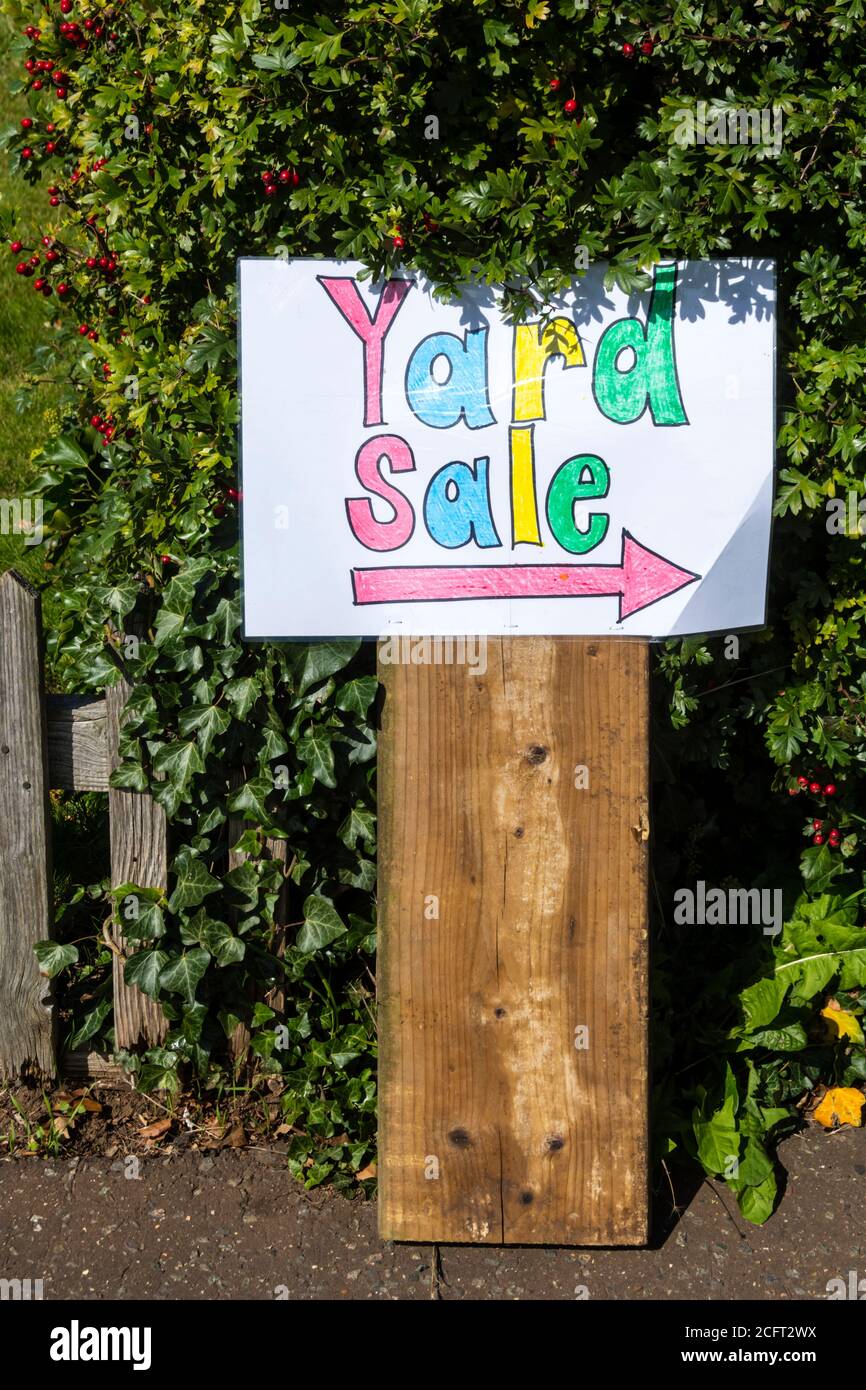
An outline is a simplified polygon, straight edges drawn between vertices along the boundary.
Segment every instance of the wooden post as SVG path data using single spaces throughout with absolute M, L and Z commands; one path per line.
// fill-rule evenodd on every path
M 475 675 L 468 666 L 379 664 L 385 692 L 379 766 L 380 840 L 379 876 L 380 1235 L 389 1239 L 456 1242 L 633 1245 L 648 1237 L 647 845 L 648 829 L 648 647 L 642 640 L 526 637 L 487 640 L 487 672 Z
M 41 975 L 33 944 L 53 936 L 53 888 L 51 875 L 49 790 L 41 633 L 41 612 L 39 595 L 14 569 L 0 576 L 0 1079 L 14 1079 L 29 1071 L 48 1077 L 56 1072 L 52 995 L 49 981 Z
M 113 887 L 132 882 L 143 888 L 167 889 L 168 839 L 165 813 L 149 794 L 109 788 L 111 882 Z M 136 985 L 127 985 L 123 976 L 123 960 L 115 954 L 113 961 L 114 1014 L 117 1048 L 129 1048 L 142 1041 L 151 1046 L 160 1044 L 167 1033 L 167 1023 L 158 1002 L 143 994 Z M 109 771 L 119 764 L 118 745 L 122 714 L 131 689 L 125 679 L 105 691 Z M 140 618 L 131 616 L 127 621 L 127 635 L 144 636 L 144 623 Z M 125 945 L 120 926 L 112 926 L 112 936 L 121 951 L 129 953 L 133 946 Z

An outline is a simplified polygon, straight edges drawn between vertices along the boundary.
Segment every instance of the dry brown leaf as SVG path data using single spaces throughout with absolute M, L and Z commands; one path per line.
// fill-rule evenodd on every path
M 165 1117 L 147 1125 L 139 1131 L 139 1137 L 151 1140 L 155 1140 L 163 1136 L 170 1129 L 172 1121 L 169 1117 Z
M 846 1087 L 836 1087 L 828 1090 L 820 1103 L 813 1112 L 813 1118 L 828 1130 L 842 1124 L 849 1124 L 859 1127 L 862 1122 L 862 1112 L 866 1099 L 863 1093 L 856 1088 Z
M 224 1142 L 228 1146 L 234 1148 L 246 1147 L 248 1141 L 244 1130 L 242 1124 L 236 1124 L 229 1132 Z
M 355 1175 L 357 1181 L 362 1181 L 375 1178 L 377 1175 L 377 1161 L 373 1161 Z

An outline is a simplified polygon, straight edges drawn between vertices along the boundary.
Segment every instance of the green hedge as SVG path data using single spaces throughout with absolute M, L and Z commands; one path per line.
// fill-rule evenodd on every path
M 817 1081 L 857 1086 L 866 1073 L 862 1043 L 829 1037 L 819 1013 L 832 995 L 856 1018 L 866 977 L 866 933 L 856 926 L 863 877 L 857 808 L 866 748 L 863 540 L 827 531 L 827 499 L 862 493 L 866 319 L 863 280 L 866 84 L 860 3 L 584 7 L 569 0 L 454 0 L 311 6 L 184 0 L 40 7 L 3 0 L 4 10 L 42 33 L 15 41 L 32 129 L 4 132 L 13 167 L 45 188 L 45 232 L 59 258 L 22 277 L 22 294 L 46 277 L 58 320 L 39 362 L 65 379 L 58 420 L 35 459 L 34 489 L 46 499 L 59 616 L 49 656 L 68 689 L 102 688 L 117 671 L 107 638 L 144 591 L 152 607 L 153 640 L 120 655 L 137 688 L 119 785 L 151 789 L 170 815 L 175 851 L 169 895 L 142 914 L 135 977 L 171 1014 L 170 1039 L 140 1062 L 142 1084 L 174 1089 L 191 1073 L 210 1085 L 225 1070 L 224 1039 L 238 1017 L 249 1022 L 260 1070 L 282 1073 L 294 1164 L 313 1183 L 366 1165 L 374 1135 L 374 1042 L 368 965 L 374 942 L 372 655 L 350 643 L 244 649 L 238 635 L 236 442 L 235 261 L 241 253 L 361 258 L 376 273 L 406 261 L 448 287 L 473 274 L 505 285 L 515 314 L 537 313 L 574 272 L 577 249 L 610 262 L 610 283 L 635 289 L 659 257 L 774 256 L 780 281 L 779 486 L 769 629 L 742 636 L 736 655 L 719 639 L 669 643 L 658 650 L 655 829 L 657 1122 L 660 1154 L 677 1149 L 722 1174 L 732 1152 L 741 1163 L 730 1183 L 748 1216 L 762 1221 L 776 1200 L 772 1147 Z M 672 890 L 695 880 L 786 887 L 789 922 L 776 946 L 738 930 L 677 927 Z M 683 112 L 698 104 L 782 112 L 783 148 L 677 143 Z M 272 952 L 276 872 L 261 851 L 265 834 L 286 837 L 292 866 L 292 942 L 282 963 Z M 249 1001 L 280 980 L 287 989 L 288 1048 L 275 1048 L 274 1019 Z M 228 815 L 245 817 L 244 866 L 227 873 Z M 107 997 L 78 1027 L 78 1037 L 105 1035 L 111 1023 Z M 799 774 L 837 787 L 835 796 L 788 795 Z M 840 847 L 811 843 L 813 816 L 839 829 Z M 52 970 L 72 960 L 72 946 L 50 960 Z

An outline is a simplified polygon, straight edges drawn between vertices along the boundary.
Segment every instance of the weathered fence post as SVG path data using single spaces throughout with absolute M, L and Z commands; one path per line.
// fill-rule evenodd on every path
M 50 983 L 41 975 L 33 944 L 53 935 L 49 790 L 39 594 L 13 569 L 0 576 L 0 1077 L 12 1079 L 30 1071 L 52 1076 L 56 1070 L 53 1009 Z
M 112 888 L 131 881 L 143 888 L 167 889 L 168 839 L 165 813 L 148 793 L 109 788 L 109 809 Z M 167 1030 L 167 1023 L 158 1003 L 124 981 L 122 957 L 115 954 L 113 961 L 114 1010 L 116 1043 L 119 1048 L 128 1048 L 142 1041 L 150 1045 L 161 1044 Z M 119 764 L 118 746 L 122 713 L 132 688 L 124 679 L 106 690 L 108 750 L 110 772 Z M 125 636 L 145 636 L 146 627 L 143 618 L 136 614 L 127 619 Z M 111 934 L 120 951 L 126 953 L 121 927 L 115 924 Z

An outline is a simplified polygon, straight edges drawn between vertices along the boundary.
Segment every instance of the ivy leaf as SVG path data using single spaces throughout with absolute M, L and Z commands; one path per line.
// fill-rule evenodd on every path
M 219 921 L 208 921 L 202 928 L 199 937 L 201 944 L 214 958 L 221 967 L 244 959 L 246 948 L 242 939 L 234 935 L 226 923 Z
M 298 685 L 297 694 L 302 696 L 313 686 L 319 683 L 347 665 L 360 648 L 360 640 L 348 640 L 313 643 L 307 649 Z
M 138 951 L 128 959 L 124 967 L 124 980 L 127 985 L 135 985 L 145 994 L 154 999 L 159 998 L 160 975 L 170 959 L 169 954 L 157 948 Z
M 210 963 L 211 957 L 207 950 L 196 948 L 190 951 L 184 952 L 181 956 L 164 966 L 159 977 L 160 986 L 164 989 L 180 994 L 188 1004 L 194 1001 L 195 990 Z
M 336 694 L 335 701 L 336 708 L 342 711 L 352 713 L 361 718 L 365 717 L 369 708 L 377 693 L 378 687 L 378 681 L 373 675 L 354 679 L 340 687 Z
M 333 732 L 320 725 L 313 725 L 299 739 L 296 746 L 298 755 L 309 768 L 317 781 L 330 788 L 336 788 L 336 779 L 334 773 Z
M 304 903 L 304 923 L 297 936 L 296 945 L 300 951 L 307 953 L 322 949 L 346 933 L 347 929 L 335 908 L 331 900 L 320 894 L 311 894 Z
M 37 942 L 33 947 L 40 969 L 40 974 L 52 979 L 64 969 L 78 961 L 79 955 L 77 947 L 71 944 L 64 944 L 51 940 Z
M 176 914 L 186 908 L 199 906 L 206 897 L 220 888 L 220 881 L 209 872 L 202 861 L 188 848 L 184 848 L 176 855 L 172 866 L 176 881 L 174 890 L 168 902 L 169 911 Z

